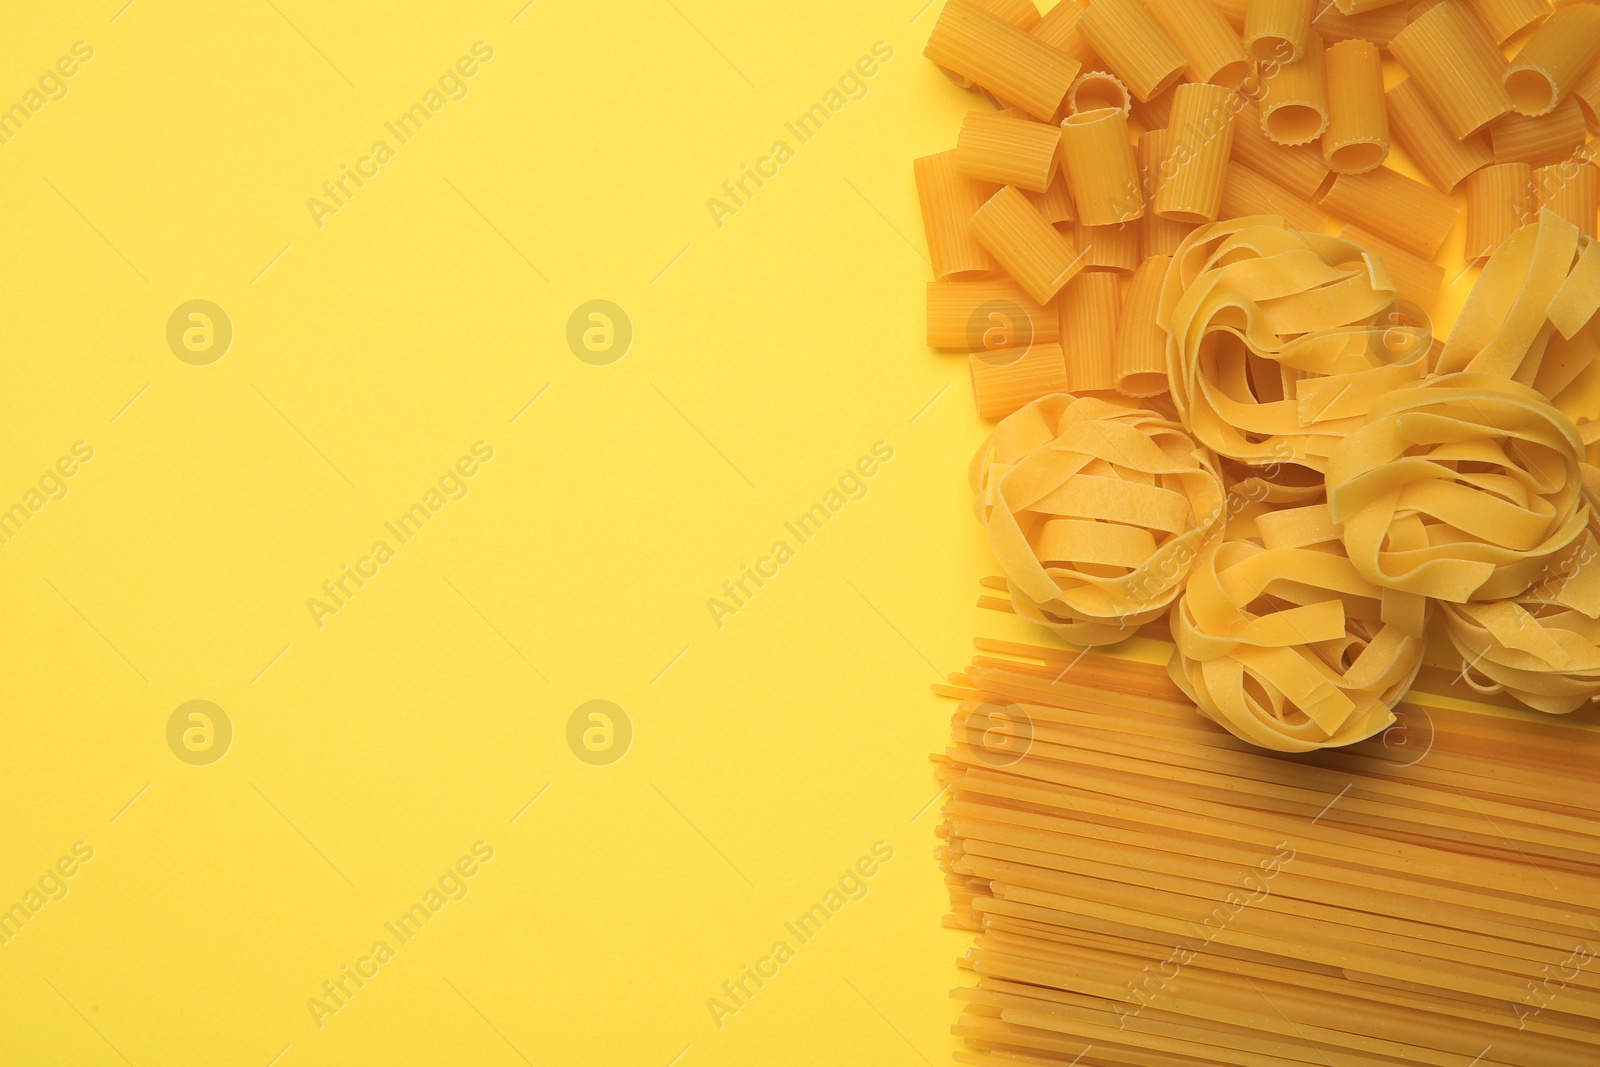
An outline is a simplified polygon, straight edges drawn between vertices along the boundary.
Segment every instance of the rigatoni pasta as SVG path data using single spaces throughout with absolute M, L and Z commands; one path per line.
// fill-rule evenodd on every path
M 1389 51 L 1392 41 L 1407 25 L 1407 11 L 1402 5 L 1397 4 L 1354 15 L 1348 15 L 1338 10 L 1334 3 L 1321 3 L 1313 19 L 1312 28 L 1320 34 L 1325 42 L 1352 39 L 1368 40 Z
M 1389 49 L 1398 58 L 1452 135 L 1460 139 L 1468 136 L 1512 110 L 1512 102 L 1502 81 L 1508 64 L 1477 19 L 1460 0 L 1442 0 L 1394 36 Z
M 1079 218 L 1086 225 L 1106 225 L 1139 218 L 1145 211 L 1145 200 L 1139 182 L 1126 115 L 1120 109 L 1106 108 L 1101 110 L 1070 115 L 1061 125 L 1062 162 Z
M 1064 351 L 1058 342 L 1035 343 L 1019 355 L 1009 352 L 996 357 L 986 353 L 975 353 L 968 358 L 975 403 L 980 417 L 987 420 L 999 420 L 1038 398 L 1069 390 Z
M 1305 144 L 1322 136 L 1328 124 L 1328 114 L 1324 53 L 1320 35 L 1307 29 L 1298 60 L 1262 65 L 1260 114 L 1264 130 L 1268 137 L 1279 144 L 1289 146 Z
M 1304 52 L 1317 0 L 1249 0 L 1246 6 L 1243 28 L 1243 44 L 1252 58 L 1261 63 L 1287 64 L 1297 62 Z
M 1046 190 L 1059 165 L 1060 128 L 1056 126 L 998 114 L 973 111 L 967 114 L 958 135 L 955 159 L 957 172 L 966 178 L 1041 192 Z
M 1530 117 L 1514 112 L 1498 119 L 1487 128 L 1495 163 L 1520 162 L 1541 165 L 1571 158 L 1585 143 L 1587 131 L 1583 114 L 1577 100 L 1569 96 L 1550 112 L 1536 117 Z
M 1023 109 L 1041 121 L 1055 122 L 1080 66 L 1075 60 L 966 0 L 947 0 L 923 53 L 927 58 Z
M 1083 11 L 1074 3 L 1057 3 L 1033 28 L 1029 34 L 1076 60 L 1082 69 L 1100 61 L 1078 29 L 1078 22 Z
M 1040 304 L 1048 303 L 1081 267 L 1082 260 L 1070 241 L 1041 216 L 1037 209 L 1016 187 L 1004 186 L 974 213 L 969 223 L 971 233 L 1006 271 Z
M 1286 147 L 1273 142 L 1264 131 L 1259 110 L 1251 103 L 1240 110 L 1234 124 L 1233 158 L 1306 200 L 1314 199 L 1331 173 L 1317 145 Z
M 1277 215 L 1283 217 L 1291 229 L 1320 233 L 1329 220 L 1325 213 L 1264 177 L 1237 162 L 1229 162 L 1221 204 L 1220 217 L 1232 219 L 1257 215 Z
M 1069 92 L 1068 103 L 1069 114 L 1112 108 L 1120 109 L 1127 116 L 1131 111 L 1131 96 L 1127 89 L 1115 75 L 1105 71 L 1087 70 L 1079 75 Z
M 1143 218 L 1128 222 L 1088 227 L 1080 222 L 1074 227 L 1074 242 L 1081 251 L 1084 271 L 1114 271 L 1130 273 L 1137 268 L 1142 257 L 1142 233 L 1145 223 L 1154 216 L 1148 214 Z
M 1388 235 L 1396 244 L 1426 258 L 1435 257 L 1454 225 L 1460 210 L 1452 198 L 1387 167 L 1380 167 L 1361 175 L 1338 175 L 1320 202 L 1320 206 L 1335 215 L 1378 233 Z
M 931 264 L 938 279 L 961 279 L 983 277 L 993 273 L 996 268 L 995 260 L 968 232 L 968 222 L 974 213 L 994 191 L 993 186 L 961 177 L 956 170 L 954 149 L 914 160 L 914 172 Z
M 1413 81 L 1407 78 L 1386 93 L 1389 122 L 1392 136 L 1434 186 L 1443 191 L 1450 192 L 1470 173 L 1494 161 L 1493 153 L 1486 137 L 1481 131 L 1458 141 L 1444 125 Z
M 1120 312 L 1120 276 L 1114 273 L 1103 271 L 1084 271 L 1072 279 L 1059 298 L 1068 381 L 1073 394 L 1110 392 L 1114 388 L 1113 355 Z
M 1075 209 L 1064 174 L 1058 167 L 1052 177 L 1050 184 L 1043 193 L 1025 192 L 1025 194 L 1046 221 L 1051 223 L 1072 222 L 1076 216 Z
M 1600 7 L 1587 3 L 1575 3 L 1555 10 L 1522 46 L 1503 76 L 1506 91 L 1517 113 L 1530 116 L 1542 115 L 1552 110 L 1566 95 L 1600 53 Z
M 1472 5 L 1480 19 L 1490 31 L 1493 39 L 1497 44 L 1503 44 L 1518 32 L 1547 15 L 1551 9 L 1547 0 L 1471 0 Z
M 1237 34 L 1209 0 L 1145 0 L 1146 6 L 1186 58 L 1188 75 L 1193 81 L 1208 82 L 1235 89 L 1251 71 L 1251 62 Z
M 1059 316 L 1055 303 L 1039 304 L 1017 283 L 1008 278 L 977 281 L 936 281 L 928 283 L 926 300 L 927 344 L 932 348 L 992 352 L 1026 348 L 1035 343 L 1059 340 Z
M 1176 44 L 1137 0 L 1092 0 L 1076 24 L 1078 32 L 1140 101 L 1147 101 L 1177 81 L 1183 74 L 1187 61 Z
M 1341 229 L 1340 236 L 1378 255 L 1396 286 L 1397 296 L 1423 310 L 1431 309 L 1437 301 L 1443 285 L 1445 270 L 1431 260 L 1417 255 L 1359 226 L 1349 225 Z
M 1148 203 L 1153 202 L 1160 185 L 1163 168 L 1168 157 L 1169 133 L 1165 128 L 1149 130 L 1139 136 L 1137 147 L 1137 154 L 1141 187 Z M 1140 221 L 1141 251 L 1143 256 L 1171 256 L 1187 233 L 1193 228 L 1193 224 L 1164 218 L 1149 210 Z
M 1170 257 L 1158 255 L 1145 259 L 1131 278 L 1120 314 L 1112 363 L 1114 389 L 1124 395 L 1143 398 L 1158 395 L 1167 391 L 1166 358 L 1166 335 L 1157 322 L 1162 290 Z
M 1532 214 L 1536 207 L 1532 168 L 1525 162 L 1490 165 L 1473 173 L 1466 181 L 1467 221 L 1464 255 L 1468 262 L 1481 262 L 1494 253 Z
M 1600 211 L 1600 171 L 1593 167 L 1569 162 L 1534 169 L 1533 180 L 1538 206 L 1549 211 L 1575 225 L 1581 237 L 1596 238 L 1597 211 Z
M 1175 87 L 1168 155 L 1155 201 L 1155 212 L 1162 217 L 1190 224 L 1217 219 L 1232 146 L 1239 100 L 1234 90 L 1221 85 L 1191 82 Z
M 1332 170 L 1344 174 L 1359 174 L 1380 166 L 1388 156 L 1389 136 L 1384 94 L 1381 57 L 1375 45 L 1365 41 L 1349 40 L 1335 43 L 1325 51 L 1328 121 L 1322 137 L 1324 159 Z

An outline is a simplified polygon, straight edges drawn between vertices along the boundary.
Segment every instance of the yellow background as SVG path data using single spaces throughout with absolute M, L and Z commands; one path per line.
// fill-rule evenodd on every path
M 0 152 L 6 222 L 0 508 L 16 504 L 79 439 L 95 454 L 0 552 L 5 679 L 0 907 L 10 907 L 78 840 L 95 854 L 0 952 L 0 1063 L 101 1064 L 599 1063 L 669 1065 L 947 1062 L 962 935 L 942 930 L 930 752 L 943 747 L 950 709 L 925 687 L 967 660 L 973 633 L 1026 632 L 974 607 L 977 577 L 992 568 L 969 513 L 964 466 L 981 436 L 959 358 L 931 356 L 921 342 L 925 253 L 909 160 L 947 147 L 972 101 L 919 56 L 935 12 L 918 1 L 773 5 L 694 0 L 423 5 L 108 0 L 10 11 L 0 46 L 0 107 L 17 101 L 80 39 L 95 54 Z M 480 839 L 495 858 L 320 1029 L 306 1005 Z M 220 304 L 235 328 L 231 350 L 209 367 L 181 363 L 165 343 L 169 315 L 193 298 Z M 633 723 L 632 749 L 611 766 L 586 765 L 567 747 L 567 718 L 591 699 L 614 700 Z M 592 367 L 567 349 L 567 317 L 594 298 L 624 307 L 635 337 L 619 363 Z M 220 763 L 191 767 L 167 748 L 168 716 L 195 698 L 223 707 L 236 735 Z M 410 544 L 396 546 L 384 529 L 480 439 L 495 455 Z M 481 39 L 495 54 L 408 145 L 384 130 Z M 881 840 L 895 855 L 808 945 L 785 930 Z M 784 530 L 881 440 L 894 455 L 807 545 Z M 339 613 L 315 626 L 305 602 L 383 537 L 398 553 Z M 894 54 L 807 144 L 786 130 L 881 40 Z M 305 202 L 383 138 L 397 154 L 319 229 Z M 796 555 L 719 629 L 706 602 L 782 538 Z M 706 1003 L 783 939 L 797 954 L 720 1028 Z M 718 227 L 706 202 L 781 139 L 794 157 Z

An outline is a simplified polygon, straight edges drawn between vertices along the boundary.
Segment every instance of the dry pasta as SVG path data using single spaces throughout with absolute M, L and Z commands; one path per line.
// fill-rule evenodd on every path
M 1019 284 L 1007 279 L 930 282 L 927 288 L 927 344 L 933 348 L 991 352 L 1030 347 L 1034 342 L 1059 341 L 1059 317 L 1055 303 L 1041 304 L 1034 301 Z
M 1099 226 L 1076 225 L 1074 232 L 1075 245 L 1082 250 L 1084 272 L 1107 270 L 1130 273 L 1136 269 L 1142 257 L 1142 231 L 1151 216 L 1142 219 Z
M 1064 175 L 1058 167 L 1046 190 L 1041 193 L 1025 191 L 1025 194 L 1038 210 L 1043 218 L 1050 223 L 1072 222 L 1076 218 L 1075 209 Z
M 1068 387 L 1064 351 L 1057 342 L 1039 342 L 1018 354 L 1015 349 L 1000 354 L 974 353 L 969 358 L 973 394 L 980 418 L 992 421 L 1002 419 L 1039 398 L 1065 391 Z
M 994 191 L 992 186 L 961 177 L 956 169 L 955 152 L 951 150 L 914 160 L 914 171 L 931 263 L 936 277 L 943 279 L 977 278 L 992 274 L 996 267 L 995 259 L 968 233 L 968 220 Z
M 1069 116 L 1062 124 L 1061 135 L 1063 164 L 1079 219 L 1089 225 L 1100 226 L 1139 218 L 1145 211 L 1144 195 L 1140 188 L 1126 115 L 1113 107 Z
M 1014 187 L 1004 186 L 979 208 L 968 223 L 972 235 L 1017 282 L 1040 304 L 1048 303 L 1081 267 L 1083 261 L 1070 242 L 1047 221 L 1024 195 Z
M 1539 165 L 1572 158 L 1584 145 L 1587 133 L 1581 108 L 1575 98 L 1568 97 L 1551 112 L 1533 118 L 1513 112 L 1497 120 L 1487 128 L 1496 163 L 1521 162 Z
M 1508 64 L 1482 26 L 1460 0 L 1442 0 L 1392 38 L 1389 46 L 1450 132 L 1460 140 L 1512 110 L 1512 102 L 1502 81 Z
M 1192 81 L 1213 83 L 1229 88 L 1237 87 L 1251 71 L 1251 62 L 1238 35 L 1209 0 L 1145 0 L 1146 5 L 1186 59 L 1188 75 Z
M 1549 211 L 1575 225 L 1581 235 L 1593 239 L 1596 235 L 1597 210 L 1600 210 L 1600 171 L 1593 167 L 1567 162 L 1538 168 L 1534 171 L 1533 180 L 1538 206 Z
M 1407 26 L 1407 13 L 1401 5 L 1397 4 L 1354 15 L 1348 15 L 1338 10 L 1334 3 L 1319 4 L 1318 12 L 1313 19 L 1312 28 L 1321 35 L 1325 42 L 1354 39 L 1368 40 L 1385 50 L 1391 50 L 1392 40 Z
M 1264 131 L 1271 140 L 1286 146 L 1305 144 L 1322 136 L 1327 126 L 1329 110 L 1327 98 L 1324 53 L 1320 36 L 1308 29 L 1297 60 L 1273 65 L 1269 74 L 1263 64 L 1262 85 L 1263 93 L 1259 107 Z
M 1231 154 L 1239 100 L 1234 90 L 1220 85 L 1192 82 L 1176 86 L 1168 144 L 1168 153 L 1154 203 L 1156 215 L 1193 224 L 1217 219 L 1229 160 Z
M 1579 102 L 1584 112 L 1588 124 L 1592 127 L 1600 126 L 1600 60 L 1596 60 L 1573 85 L 1572 94 Z
M 1340 236 L 1378 255 L 1395 284 L 1398 297 L 1425 311 L 1434 307 L 1443 286 L 1445 270 L 1432 261 L 1417 255 L 1361 227 L 1350 225 L 1341 229 Z
M 1098 57 L 1079 31 L 1077 25 L 1082 13 L 1081 9 L 1074 3 L 1057 3 L 1030 32 L 1035 37 L 1078 62 L 1082 69 L 1099 62 Z
M 1484 261 L 1530 218 L 1536 207 L 1532 167 L 1525 163 L 1494 164 L 1470 175 L 1466 182 L 1467 222 L 1464 255 L 1468 262 Z
M 1322 139 L 1324 159 L 1331 169 L 1342 174 L 1360 174 L 1380 166 L 1388 156 L 1389 140 L 1382 71 L 1382 61 L 1376 46 L 1366 41 L 1349 40 L 1335 43 L 1325 52 L 1328 120 Z
M 1315 207 L 1296 197 L 1287 190 L 1236 162 L 1231 162 L 1228 166 L 1221 205 L 1221 218 L 1235 218 L 1258 215 L 1280 215 L 1291 229 L 1320 232 L 1329 221 L 1328 216 Z
M 1516 111 L 1524 115 L 1535 116 L 1547 113 L 1562 101 L 1600 52 L 1600 7 L 1585 3 L 1575 3 L 1555 10 L 1523 45 L 1504 75 L 1504 85 Z
M 1136 145 L 1141 187 L 1148 203 L 1153 201 L 1159 188 L 1163 166 L 1167 158 L 1169 135 L 1164 127 L 1141 134 Z M 1170 256 L 1187 233 L 1193 228 L 1191 224 L 1163 218 L 1153 212 L 1149 212 L 1140 220 L 1141 252 L 1144 257 L 1157 256 Z
M 955 159 L 957 172 L 966 178 L 1003 185 L 1012 185 L 1035 192 L 1045 192 L 1058 168 L 1060 139 L 1060 129 L 1056 126 L 992 113 L 968 112 L 958 135 Z
M 1243 28 L 1244 45 L 1251 57 L 1261 63 L 1291 64 L 1297 62 L 1304 52 L 1308 35 L 1311 31 L 1311 21 L 1317 0 L 1250 0 L 1246 6 Z
M 1517 33 L 1549 14 L 1551 8 L 1546 0 L 1471 0 L 1472 5 L 1481 20 L 1490 31 L 1494 42 L 1503 44 Z
M 1247 104 L 1239 113 L 1234 124 L 1233 158 L 1306 200 L 1314 199 L 1331 173 L 1318 147 L 1311 145 L 1284 147 L 1272 141 L 1264 131 L 1259 110 L 1252 104 Z
M 1006 22 L 1024 31 L 1031 31 L 1041 20 L 1040 13 L 1032 0 L 971 0 L 975 5 Z
M 1077 29 L 1090 46 L 1140 101 L 1147 101 L 1178 80 L 1185 69 L 1186 59 L 1168 35 L 1136 0 L 1092 0 L 1077 23 Z
M 1109 392 L 1114 388 L 1113 354 L 1120 311 L 1120 277 L 1114 272 L 1086 270 L 1080 273 L 1066 286 L 1058 300 L 1063 328 L 1063 340 L 1070 391 L 1077 395 Z
M 1131 111 L 1131 97 L 1126 87 L 1114 75 L 1104 71 L 1090 70 L 1079 75 L 1069 92 L 1069 113 L 1077 113 L 1112 108 L 1119 109 L 1127 116 Z
M 1125 395 L 1142 398 L 1158 395 L 1167 391 L 1165 351 L 1166 335 L 1156 321 L 1169 257 L 1157 255 L 1146 258 L 1132 276 L 1122 308 L 1113 355 L 1113 378 L 1115 390 Z
M 1386 92 L 1390 130 L 1394 138 L 1433 185 L 1443 191 L 1450 192 L 1468 175 L 1494 161 L 1493 152 L 1481 131 L 1458 141 L 1443 124 L 1414 82 L 1407 78 Z
M 1376 232 L 1388 235 L 1395 243 L 1425 258 L 1431 258 L 1437 254 L 1454 225 L 1460 210 L 1452 198 L 1387 167 L 1381 167 L 1363 174 L 1337 176 L 1319 204 L 1332 214 Z
M 923 54 L 933 62 L 1019 106 L 1041 121 L 1055 121 L 1078 69 L 1077 61 L 966 0 L 947 0 Z

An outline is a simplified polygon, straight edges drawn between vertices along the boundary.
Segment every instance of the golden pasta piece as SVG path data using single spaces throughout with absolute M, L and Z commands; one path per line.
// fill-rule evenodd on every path
M 1460 0 L 1443 0 L 1394 36 L 1389 49 L 1402 64 L 1452 135 L 1463 139 L 1512 110 L 1512 101 L 1502 81 L 1507 68 L 1506 60 L 1475 17 Z
M 1419 379 L 1428 370 L 1424 351 L 1398 362 L 1391 357 L 1394 325 L 1387 317 L 1396 305 L 1396 288 L 1378 259 L 1350 241 L 1286 229 L 1281 218 L 1257 216 L 1200 227 L 1184 241 L 1167 272 L 1159 323 L 1168 331 L 1168 374 L 1172 399 L 1179 416 L 1197 440 L 1220 455 L 1247 464 L 1291 463 L 1321 471 L 1334 444 L 1365 421 L 1366 408 L 1380 395 Z
M 1139 178 L 1147 203 L 1152 203 L 1159 188 L 1163 168 L 1168 158 L 1169 133 L 1165 128 L 1157 128 L 1140 135 L 1137 145 Z M 1148 212 L 1140 221 L 1142 257 L 1171 256 L 1182 240 L 1193 228 L 1193 224 L 1163 218 L 1153 212 Z
M 1041 16 L 1033 0 L 972 0 L 974 5 L 1010 24 L 1024 31 L 1031 31 L 1041 20 Z
M 1471 4 L 1497 44 L 1503 44 L 1518 32 L 1540 20 L 1550 13 L 1549 0 L 1471 0 Z
M 1558 164 L 1537 168 L 1532 177 L 1539 208 L 1545 209 L 1575 225 L 1580 235 L 1593 239 L 1596 235 L 1597 211 L 1600 211 L 1600 169 L 1569 161 Z
M 1341 229 L 1340 236 L 1379 256 L 1396 287 L 1398 298 L 1409 302 L 1425 313 L 1432 312 L 1443 286 L 1445 272 L 1443 267 L 1396 245 L 1386 239 L 1357 226 L 1351 225 Z
M 1580 251 L 1577 261 L 1546 310 L 1546 314 L 1563 339 L 1570 340 L 1591 323 L 1600 307 L 1600 242 L 1580 240 Z M 1553 397 L 1555 391 L 1548 391 L 1537 381 L 1535 387 Z M 1586 435 L 1586 445 L 1594 444 Z M 1541 378 L 1546 369 L 1541 363 Z
M 1583 446 L 1571 422 L 1533 389 L 1493 373 L 1464 372 L 1431 379 L 1374 399 L 1367 421 L 1336 445 L 1327 465 L 1328 506 L 1357 573 L 1377 586 L 1452 603 L 1515 597 L 1529 589 L 1543 572 L 1586 534 L 1587 516 L 1577 458 Z
M 1120 276 L 1114 272 L 1085 270 L 1071 280 L 1058 299 L 1070 392 L 1078 395 L 1110 392 L 1114 389 L 1113 355 L 1120 312 Z
M 1050 223 L 1072 222 L 1076 216 L 1075 209 L 1064 174 L 1058 166 L 1052 177 L 1049 185 L 1043 193 L 1025 192 L 1027 197 L 1039 211 L 1042 217 Z
M 1532 167 L 1526 163 L 1495 164 L 1475 172 L 1466 180 L 1467 221 L 1464 257 L 1469 263 L 1485 260 L 1531 218 L 1537 207 Z
M 1488 130 L 1495 163 L 1522 162 L 1539 165 L 1570 159 L 1584 146 L 1587 133 L 1583 113 L 1576 98 L 1568 97 L 1551 112 L 1535 118 L 1512 112 L 1490 124 Z
M 1037 208 L 1015 187 L 1005 186 L 979 208 L 969 223 L 969 229 L 974 237 L 1015 280 L 1040 304 L 1048 303 L 1082 266 L 1082 259 L 1069 241 L 1041 216 Z
M 1059 340 L 1059 316 L 1055 304 L 1038 304 L 1017 283 L 1008 279 L 930 282 L 927 289 L 927 344 L 933 348 L 991 352 L 1025 350 L 1035 343 Z
M 1584 112 L 1587 123 L 1590 127 L 1600 127 L 1600 60 L 1597 60 L 1581 75 L 1572 88 L 1572 96 L 1577 99 Z
M 1057 342 L 1039 342 L 1018 354 L 1016 349 L 1001 353 L 973 353 L 969 359 L 974 398 L 980 418 L 992 421 L 1002 419 L 1041 397 L 1064 392 L 1068 387 L 1064 351 Z
M 1170 123 L 1173 94 L 1173 89 L 1169 88 L 1148 101 L 1136 104 L 1133 113 L 1146 130 L 1167 129 Z
M 1346 553 L 1325 503 L 1261 514 L 1253 537 L 1230 534 L 1204 551 L 1172 616 L 1174 649 L 1168 673 L 1204 715 L 1251 744 L 1278 751 L 1301 752 L 1350 744 L 1378 733 L 1394 722 L 1392 708 L 1407 691 L 1422 665 L 1423 641 L 1385 617 L 1386 590 L 1361 574 Z
M 1126 115 L 1118 109 L 1109 108 L 1070 116 L 1062 123 L 1061 136 L 1063 166 L 1080 220 L 1089 225 L 1099 226 L 1138 219 L 1145 211 L 1144 195 L 1139 186 L 1137 171 Z
M 1164 280 L 1171 258 L 1157 255 L 1145 259 L 1132 276 L 1120 315 L 1112 361 L 1114 388 L 1124 395 L 1141 398 L 1155 396 L 1167 391 L 1166 362 L 1166 333 L 1156 322 Z
M 1273 141 L 1288 146 L 1305 144 L 1321 136 L 1328 125 L 1329 106 L 1327 97 L 1324 54 L 1320 35 L 1308 30 L 1297 61 L 1262 66 L 1260 115 L 1265 134 Z
M 1291 64 L 1297 62 L 1304 52 L 1317 0 L 1249 0 L 1246 6 L 1243 28 L 1244 45 L 1251 58 L 1260 63 Z
M 948 0 L 936 23 L 924 52 L 928 59 L 1006 100 L 1014 103 L 1041 121 L 1055 122 L 1079 68 L 1075 60 L 966 0 Z
M 1148 9 L 1185 57 L 1190 80 L 1208 82 L 1235 89 L 1251 72 L 1251 62 L 1237 33 L 1209 0 L 1144 0 Z
M 1338 176 L 1320 201 L 1320 207 L 1337 216 L 1387 236 L 1395 243 L 1425 258 L 1431 258 L 1437 254 L 1454 225 L 1460 209 L 1451 197 L 1387 167 L 1381 167 L 1363 174 Z
M 1526 706 L 1550 714 L 1567 714 L 1600 697 L 1600 619 L 1545 595 L 1528 595 L 1507 601 L 1459 604 L 1441 603 L 1439 613 L 1450 640 L 1463 659 L 1461 679 L 1484 696 L 1505 692 Z
M 1217 219 L 1229 160 L 1232 150 L 1238 99 L 1235 91 L 1221 85 L 1193 82 L 1175 87 L 1168 155 L 1154 203 L 1156 215 L 1181 222 L 1198 223 Z
M 1348 16 L 1358 16 L 1393 5 L 1402 4 L 1405 0 L 1334 0 L 1339 11 Z
M 1137 0 L 1092 0 L 1076 24 L 1078 32 L 1140 101 L 1147 101 L 1182 77 L 1187 62 L 1177 45 Z
M 998 114 L 973 111 L 967 114 L 962 124 L 955 152 L 957 174 L 969 179 L 1003 185 L 1012 185 L 1035 192 L 1044 192 L 1058 168 L 1060 139 L 1060 129 L 1056 126 Z
M 1068 104 L 1070 113 L 1088 112 L 1110 108 L 1120 109 L 1126 116 L 1131 110 L 1131 97 L 1126 87 L 1114 75 L 1104 71 L 1091 70 L 1080 74 L 1069 92 Z
M 1353 39 L 1368 40 L 1388 52 L 1394 38 L 1408 25 L 1406 9 L 1397 4 L 1354 15 L 1348 15 L 1338 10 L 1335 4 L 1327 3 L 1320 6 L 1311 26 L 1326 42 Z
M 1259 110 L 1252 104 L 1247 104 L 1239 113 L 1234 123 L 1233 158 L 1292 192 L 1303 200 L 1314 200 L 1331 173 L 1318 147 L 1313 145 L 1286 147 L 1273 142 L 1264 131 Z
M 1066 394 L 1041 398 L 1002 422 L 973 459 L 971 477 L 977 514 L 1006 579 L 1017 612 L 1077 645 L 1108 645 L 1132 636 L 1140 625 L 1160 617 L 1178 595 L 1196 557 L 1220 530 L 1225 508 L 1222 486 L 1209 455 L 1179 426 L 1156 413 Z
M 1214 5 L 1233 29 L 1242 35 L 1246 33 L 1249 0 L 1218 0 Z
M 1587 3 L 1576 3 L 1556 9 L 1525 42 L 1503 76 L 1505 88 L 1517 113 L 1534 117 L 1548 113 L 1565 97 L 1600 53 L 1600 7 Z
M 996 262 L 968 232 L 968 220 L 994 191 L 992 186 L 961 177 L 956 171 L 955 152 L 951 150 L 914 160 L 914 171 L 931 263 L 936 277 L 940 279 L 963 279 L 984 277 L 995 272 Z
M 1074 3 L 1057 3 L 1030 32 L 1033 36 L 1075 60 L 1083 69 L 1099 63 L 1099 59 L 1087 41 L 1078 30 L 1078 23 L 1083 10 Z
M 1221 205 L 1220 218 L 1235 218 L 1260 215 L 1276 215 L 1282 217 L 1290 229 L 1320 233 L 1330 220 L 1327 215 L 1266 178 L 1236 162 L 1229 162 Z
M 1130 273 L 1137 268 L 1142 257 L 1142 230 L 1149 217 L 1128 222 L 1098 226 L 1087 226 L 1077 223 L 1074 230 L 1074 242 L 1081 251 L 1084 271 L 1114 271 Z
M 1380 166 L 1388 156 L 1389 140 L 1381 57 L 1376 46 L 1366 41 L 1349 40 L 1335 43 L 1325 52 L 1328 118 L 1327 127 L 1322 136 L 1323 157 L 1331 169 L 1342 174 L 1360 174 Z
M 1388 91 L 1386 96 L 1391 133 L 1431 183 L 1440 190 L 1450 192 L 1468 175 L 1494 161 L 1490 145 L 1481 131 L 1459 141 L 1446 128 L 1414 82 L 1407 78 Z

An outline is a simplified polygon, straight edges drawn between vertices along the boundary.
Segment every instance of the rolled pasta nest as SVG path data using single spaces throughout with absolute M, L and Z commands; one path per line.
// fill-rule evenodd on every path
M 1086 646 L 1112 643 L 1130 636 L 1142 624 L 1159 618 L 1176 598 L 1197 557 L 1222 528 L 1226 512 L 1222 482 L 1211 458 L 1178 424 L 1155 412 L 1089 397 L 1054 394 L 1036 400 L 1003 420 L 972 462 L 970 477 L 976 494 L 975 509 L 1004 572 L 1017 612 L 1073 643 Z

